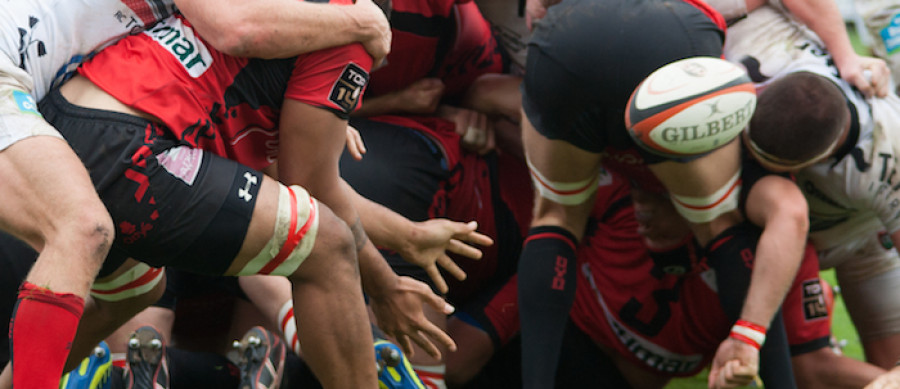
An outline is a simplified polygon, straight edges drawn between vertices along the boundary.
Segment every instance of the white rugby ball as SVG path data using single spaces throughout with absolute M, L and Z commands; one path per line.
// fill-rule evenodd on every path
M 752 82 L 742 67 L 722 59 L 713 57 L 692 57 L 667 64 L 650 74 L 633 92 L 626 107 L 625 120 L 628 132 L 639 146 L 658 155 L 678 157 L 695 155 L 709 152 L 728 143 L 738 135 L 749 122 L 756 105 L 756 91 Z

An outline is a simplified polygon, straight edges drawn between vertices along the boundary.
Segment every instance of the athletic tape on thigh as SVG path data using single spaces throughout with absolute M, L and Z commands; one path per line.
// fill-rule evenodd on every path
M 720 215 L 738 208 L 741 188 L 741 168 L 724 186 L 711 195 L 706 197 L 699 197 L 679 196 L 672 193 L 671 197 L 674 205 L 677 211 L 690 222 L 697 223 L 705 223 L 711 221 Z
M 582 181 L 569 183 L 557 182 L 549 180 L 539 172 L 526 157 L 527 164 L 531 173 L 532 180 L 540 195 L 545 198 L 554 202 L 564 205 L 576 205 L 581 204 L 591 198 L 592 194 L 596 191 L 598 183 L 601 178 L 602 174 L 598 174 L 592 177 Z
M 292 274 L 308 256 L 315 242 L 319 221 L 319 217 L 317 201 L 303 188 L 295 185 L 290 187 L 279 185 L 279 195 L 277 217 L 272 237 L 260 253 L 242 268 L 237 275 L 268 274 L 286 276 Z
M 111 280 L 100 283 L 95 282 L 92 286 L 91 295 L 95 298 L 100 300 L 113 302 L 135 297 L 146 293 L 152 290 L 163 278 L 164 272 L 164 268 L 154 268 L 144 263 L 140 263 L 127 271 Z

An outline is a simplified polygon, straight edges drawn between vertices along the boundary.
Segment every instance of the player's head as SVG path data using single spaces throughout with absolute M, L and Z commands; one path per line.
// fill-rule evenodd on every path
M 775 81 L 765 88 L 758 98 L 756 110 L 744 134 L 746 144 L 750 152 L 764 167 L 777 171 L 796 171 L 825 159 L 831 154 L 849 126 L 850 115 L 845 96 L 837 86 L 827 78 L 808 72 L 795 72 Z

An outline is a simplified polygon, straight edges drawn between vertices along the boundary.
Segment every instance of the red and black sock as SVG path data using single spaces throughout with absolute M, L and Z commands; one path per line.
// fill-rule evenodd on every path
M 576 281 L 576 260 L 575 253 L 577 241 L 574 235 L 562 227 L 554 226 L 538 226 L 530 230 L 521 255 L 518 270 L 518 299 L 521 326 L 523 383 L 525 388 L 553 388 L 561 345 L 571 307 L 574 301 Z

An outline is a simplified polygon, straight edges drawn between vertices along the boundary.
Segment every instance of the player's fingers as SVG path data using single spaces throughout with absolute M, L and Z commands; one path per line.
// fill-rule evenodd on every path
M 707 378 L 707 385 L 708 389 L 714 389 L 718 387 L 717 382 L 720 370 L 717 366 L 714 365 L 710 370 L 710 371 Z
M 456 264 L 450 257 L 446 255 L 441 255 L 437 261 L 438 265 L 447 271 L 452 276 L 458 280 L 462 281 L 466 279 L 467 275 L 463 269 Z M 446 290 L 442 290 L 442 293 L 446 293 Z
M 422 325 L 419 334 L 424 336 L 442 346 L 449 351 L 454 352 L 457 350 L 457 345 L 451 337 L 437 326 L 429 321 L 425 321 Z M 435 349 L 438 353 L 435 357 L 440 358 L 439 350 Z M 430 355 L 435 356 L 435 355 L 429 352 Z M 429 341 L 430 345 L 431 341 Z
M 407 335 L 401 334 L 396 334 L 395 338 L 398 344 L 401 348 L 404 353 L 407 354 L 407 358 L 412 358 L 414 354 L 414 350 L 412 346 L 412 343 Z
M 486 136 L 485 144 L 480 152 L 481 155 L 485 155 L 496 148 L 496 139 L 494 127 L 490 124 L 485 132 Z
M 424 267 L 424 268 L 429 277 L 431 278 L 434 283 L 436 288 L 442 293 L 446 293 L 449 289 L 446 282 L 437 267 L 434 263 L 431 263 Z
M 752 381 L 755 376 L 756 369 L 752 369 L 752 373 L 750 373 L 746 366 L 742 366 L 739 361 L 735 360 L 727 362 L 725 369 L 726 373 L 724 375 L 725 383 L 726 387 L 735 387 L 748 385 Z
M 431 305 L 436 310 L 448 315 L 454 312 L 455 308 L 441 297 L 432 292 L 430 288 L 425 284 L 416 280 L 412 290 L 421 296 L 427 304 Z
M 456 254 L 464 256 L 471 259 L 480 259 L 482 256 L 482 252 L 478 249 L 472 246 L 470 246 L 456 239 L 451 239 L 448 243 L 446 250 Z
M 890 71 L 885 64 L 882 66 L 873 66 L 872 71 L 872 79 L 869 81 L 872 83 L 874 90 L 874 94 L 878 97 L 882 98 L 888 95 L 890 91 Z
M 424 336 L 423 336 L 421 332 L 417 331 L 411 334 L 410 333 L 410 338 L 421 348 L 429 355 L 437 359 L 441 359 L 441 355 L 440 351 L 436 345 L 430 340 Z
M 488 236 L 476 231 L 478 225 L 476 221 L 471 221 L 458 228 L 454 234 L 454 238 L 463 241 L 482 246 L 489 246 L 493 244 L 493 240 Z

